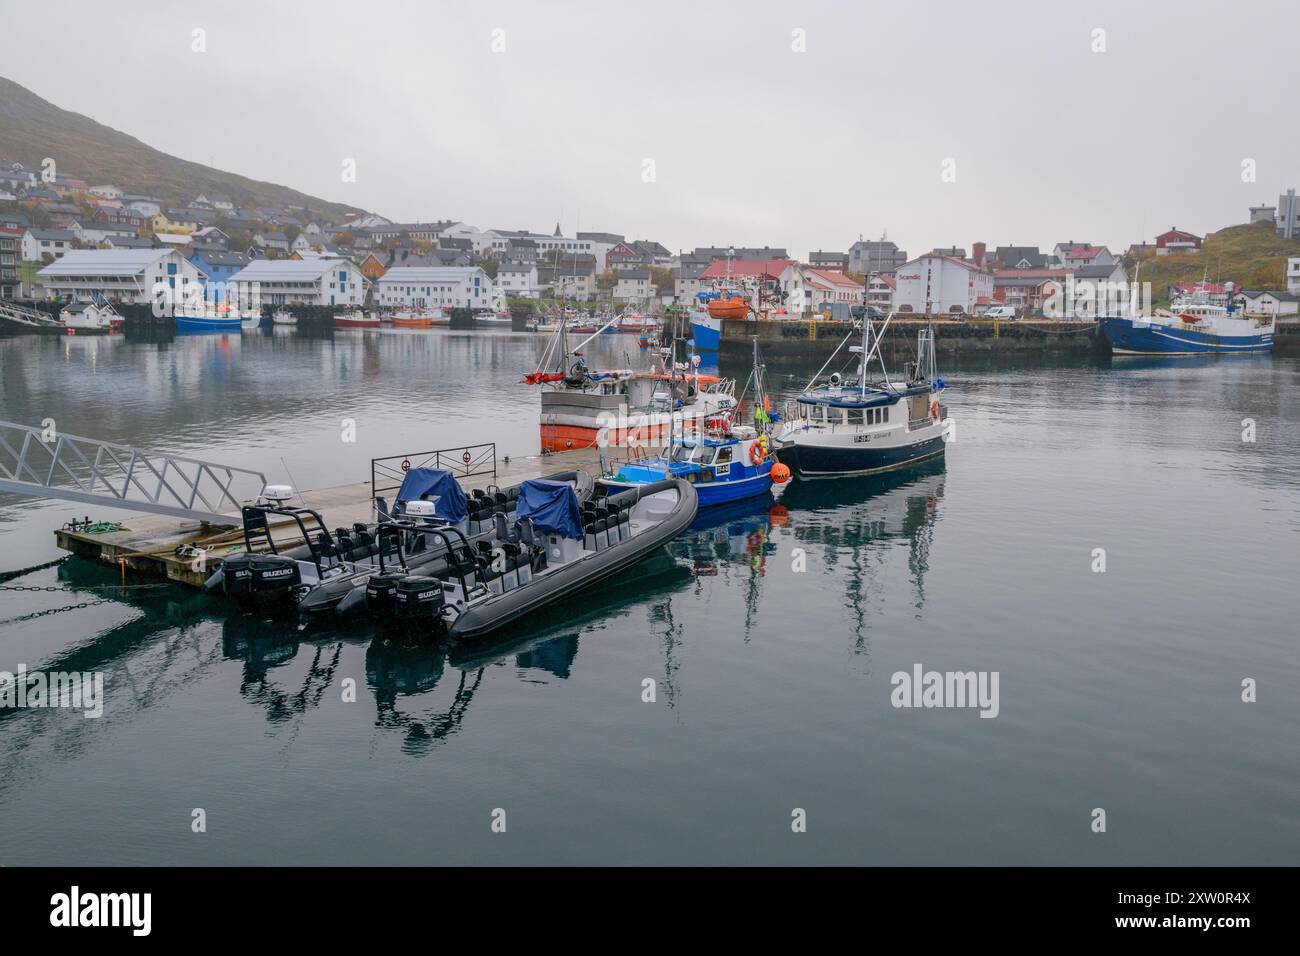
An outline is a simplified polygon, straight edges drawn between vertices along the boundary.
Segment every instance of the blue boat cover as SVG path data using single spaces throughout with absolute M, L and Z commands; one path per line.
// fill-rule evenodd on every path
M 397 503 L 436 496 L 435 514 L 439 517 L 454 523 L 464 520 L 468 514 L 466 496 L 451 472 L 443 469 L 417 468 L 408 471 L 396 496 Z
M 572 486 L 565 482 L 540 479 L 526 481 L 521 485 L 517 507 L 517 518 L 529 517 L 535 529 L 560 535 L 566 538 L 579 539 L 583 537 L 582 517 L 577 497 Z

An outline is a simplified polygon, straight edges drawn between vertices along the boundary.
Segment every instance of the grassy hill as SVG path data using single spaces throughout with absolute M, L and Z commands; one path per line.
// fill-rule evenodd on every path
M 315 215 L 337 220 L 348 212 L 361 212 L 356 207 L 329 202 L 274 183 L 262 182 L 168 155 L 124 134 L 82 115 L 61 109 L 13 81 L 0 76 L 0 158 L 21 162 L 38 169 L 44 157 L 56 158 L 59 173 L 89 180 L 93 184 L 114 184 L 131 193 L 155 196 L 173 203 L 187 202 L 202 192 L 217 192 L 231 197 L 238 204 L 276 202 L 306 206 Z
M 1278 236 L 1272 223 L 1258 223 L 1227 227 L 1212 234 L 1205 242 L 1202 249 L 1194 254 L 1157 256 L 1152 252 L 1142 256 L 1139 282 L 1151 282 L 1153 298 L 1165 300 L 1165 286 L 1171 283 L 1195 283 L 1207 275 L 1210 281 L 1234 281 L 1239 288 L 1285 290 L 1286 258 L 1300 256 L 1300 239 L 1285 239 Z

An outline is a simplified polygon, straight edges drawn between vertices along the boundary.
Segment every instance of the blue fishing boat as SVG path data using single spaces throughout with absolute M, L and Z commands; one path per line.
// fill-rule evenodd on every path
M 736 410 L 706 420 L 702 429 L 688 435 L 672 429 L 667 447 L 659 455 L 628 462 L 615 473 L 597 480 L 608 489 L 661 482 L 669 478 L 678 478 L 694 484 L 700 508 L 772 493 L 780 495 L 790 478 L 790 469 L 778 462 L 769 446 L 768 427 L 780 417 L 771 415 L 755 338 L 754 343 L 754 369 L 745 388 L 754 387 L 754 426 L 733 422 Z
M 1127 316 L 1120 314 L 1098 317 L 1098 329 L 1114 355 L 1186 355 L 1212 353 L 1235 354 L 1268 352 L 1272 350 L 1275 330 L 1274 318 L 1269 316 L 1255 317 L 1242 314 L 1231 305 L 1232 285 L 1228 285 L 1227 305 L 1211 301 L 1212 289 L 1204 278 L 1189 294 L 1174 299 L 1169 310 L 1160 310 L 1145 316 L 1135 300 L 1130 305 Z
M 228 332 L 237 332 L 241 330 L 241 320 L 238 316 L 197 314 L 191 315 L 183 315 L 177 314 L 175 318 L 177 334 L 198 334 Z

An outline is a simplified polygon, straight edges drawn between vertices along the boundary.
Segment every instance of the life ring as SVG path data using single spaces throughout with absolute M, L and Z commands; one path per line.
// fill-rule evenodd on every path
M 933 419 L 937 421 L 939 419 L 941 410 L 940 408 L 940 404 L 937 399 L 932 400 L 930 409 Z
M 752 464 L 756 466 L 762 462 L 765 455 L 764 449 L 760 445 L 761 439 L 751 444 L 749 453 L 749 457 Z

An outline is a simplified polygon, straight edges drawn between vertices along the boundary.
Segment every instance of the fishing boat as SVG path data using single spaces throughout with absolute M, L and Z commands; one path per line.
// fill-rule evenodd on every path
M 391 323 L 394 328 L 426 329 L 433 327 L 433 315 L 422 311 L 400 311 L 392 314 Z
M 845 338 L 799 397 L 787 409 L 773 442 L 778 459 L 802 476 L 867 475 L 902 468 L 943 455 L 950 425 L 940 395 L 946 386 L 936 373 L 932 324 L 918 331 L 916 361 L 907 363 L 904 380 L 890 380 L 880 349 L 883 334 L 894 317 L 890 313 L 876 336 L 868 314 L 861 323 L 862 345 L 849 348 L 861 359 L 857 383 L 846 383 L 837 371 L 819 386 L 818 379 L 857 330 Z M 868 373 L 873 359 L 879 359 L 881 378 L 871 384 Z
M 613 474 L 598 479 L 598 484 L 610 490 L 630 485 L 641 486 L 671 478 L 679 478 L 695 485 L 700 507 L 718 505 L 772 492 L 779 497 L 791 477 L 790 469 L 776 460 L 769 446 L 768 430 L 773 422 L 755 337 L 753 369 L 741 397 L 742 403 L 752 384 L 754 390 L 755 426 L 739 424 L 733 420 L 741 406 L 706 422 L 702 435 L 690 436 L 671 431 L 669 441 L 660 455 L 630 461 Z
M 550 452 L 592 447 L 598 444 L 624 445 L 630 442 L 657 445 L 665 441 L 674 422 L 686 432 L 701 431 L 707 420 L 728 412 L 735 406 L 734 380 L 699 374 L 698 357 L 692 357 L 692 364 L 681 366 L 668 361 L 668 349 L 655 352 L 649 369 L 593 369 L 588 366 L 581 350 L 602 331 L 599 327 L 574 348 L 569 349 L 566 326 L 563 322 L 548 344 L 536 370 L 524 377 L 524 383 L 541 388 L 540 435 L 542 451 Z M 607 325 L 618 321 L 615 315 Z
M 1207 284 L 1203 281 L 1188 294 L 1174 300 L 1169 310 L 1159 310 L 1145 317 L 1133 302 L 1127 317 L 1119 315 L 1098 318 L 1098 329 L 1114 355 L 1180 355 L 1214 353 L 1235 354 L 1268 352 L 1272 350 L 1275 331 L 1275 320 L 1273 316 L 1254 317 L 1241 314 L 1231 306 L 1211 303 Z
M 499 312 L 481 312 L 474 315 L 474 320 L 476 324 L 490 327 L 508 327 L 512 325 L 512 319 L 508 311 L 503 310 Z
M 352 309 L 334 315 L 334 329 L 361 329 L 378 330 L 382 327 L 379 315 L 374 312 L 367 313 L 360 309 Z
M 222 333 L 242 330 L 242 322 L 239 317 L 228 312 L 213 312 L 175 315 L 175 325 L 177 334 L 199 334 Z
M 271 320 L 273 325 L 278 326 L 296 326 L 298 319 L 287 309 L 281 306 L 272 315 Z
M 241 609 L 270 613 L 296 611 L 309 615 L 338 610 L 345 612 L 365 601 L 367 581 L 382 569 L 386 559 L 410 570 L 431 570 L 433 562 L 447 560 L 449 532 L 472 544 L 495 531 L 497 516 L 512 520 L 518 504 L 520 488 L 477 490 L 468 497 L 449 470 L 416 467 L 406 473 L 391 511 L 383 497 L 375 500 L 378 521 L 329 530 L 318 511 L 289 504 L 297 494 L 287 485 L 267 485 L 257 502 L 242 509 L 244 551 L 229 555 L 203 585 L 206 593 L 221 593 Z M 594 484 L 586 472 L 570 471 L 549 476 L 549 482 L 571 488 L 580 504 L 590 496 Z M 306 543 L 282 550 L 273 537 L 276 529 L 290 528 L 294 540 Z M 397 522 L 400 534 L 384 527 Z
M 716 351 L 720 348 L 722 324 L 725 319 L 738 320 L 746 319 L 753 310 L 747 295 L 740 290 L 725 290 L 720 292 L 709 291 L 697 293 L 696 298 L 702 307 L 690 313 L 692 335 L 697 350 Z
M 523 482 L 511 514 L 495 513 L 491 530 L 474 538 L 451 527 L 430 531 L 440 558 L 413 570 L 408 564 L 371 577 L 366 590 L 366 607 L 385 629 L 419 638 L 466 640 L 483 638 L 658 552 L 693 520 L 698 509 L 695 486 L 680 479 L 665 480 L 582 501 L 571 483 L 542 479 Z
M 107 302 L 72 302 L 61 310 L 60 317 L 68 335 L 97 335 L 122 333 L 125 321 Z

